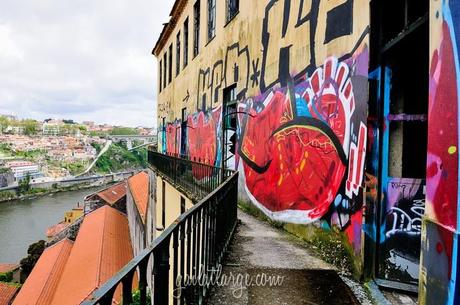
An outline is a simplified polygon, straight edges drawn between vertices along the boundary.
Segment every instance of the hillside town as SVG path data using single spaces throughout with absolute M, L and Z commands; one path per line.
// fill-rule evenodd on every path
M 15 185 L 27 177 L 33 182 L 47 182 L 72 177 L 83 171 L 96 158 L 102 147 L 108 144 L 108 136 L 119 133 L 146 136 L 154 133 L 153 129 L 144 127 L 130 128 L 86 121 L 80 124 L 70 120 L 49 119 L 42 122 L 33 120 L 20 120 L 12 115 L 0 115 L 0 188 Z

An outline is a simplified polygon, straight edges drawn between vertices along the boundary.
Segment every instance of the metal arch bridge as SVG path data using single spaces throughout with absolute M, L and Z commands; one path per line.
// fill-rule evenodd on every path
M 145 146 L 152 145 L 157 143 L 157 135 L 108 135 L 106 138 L 115 142 L 126 142 L 128 150 L 131 151 Z M 142 142 L 142 144 L 135 147 L 133 147 L 133 141 L 138 141 Z

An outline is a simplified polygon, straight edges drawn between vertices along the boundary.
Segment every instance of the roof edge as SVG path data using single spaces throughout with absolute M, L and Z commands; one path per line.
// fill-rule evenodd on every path
M 152 51 L 152 54 L 157 57 L 159 55 L 159 51 L 163 48 L 165 44 L 167 39 L 169 38 L 181 15 L 189 0 L 176 0 L 169 15 L 170 19 L 168 23 L 165 23 L 162 31 Z

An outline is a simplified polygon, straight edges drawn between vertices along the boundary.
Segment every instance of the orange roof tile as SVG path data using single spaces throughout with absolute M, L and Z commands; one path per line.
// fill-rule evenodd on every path
M 56 225 L 49 227 L 46 231 L 46 235 L 48 238 L 52 238 L 53 237 L 57 234 L 61 232 L 66 228 L 67 228 L 68 224 L 68 223 L 61 222 Z
M 133 176 L 128 179 L 128 185 L 139 213 L 144 223 L 145 223 L 146 219 L 146 214 L 148 206 L 149 198 L 149 175 L 145 172 L 141 172 Z
M 125 182 L 122 182 L 106 189 L 96 194 L 102 199 L 111 205 L 112 205 L 119 201 L 120 199 L 126 195 L 126 186 Z
M 19 268 L 19 265 L 17 264 L 0 264 L 0 273 L 6 273 L 11 272 Z
M 11 284 L 5 283 L 0 282 L 0 305 L 10 305 L 19 288 L 16 286 Z
M 65 239 L 50 247 L 46 248 L 21 289 L 13 304 L 16 305 L 46 305 L 50 304 L 57 286 L 58 286 L 64 267 L 69 257 L 72 247 L 73 242 L 67 239 Z
M 104 206 L 89 214 L 85 218 L 82 224 L 60 281 L 60 283 L 56 290 L 53 300 L 50 304 L 58 305 L 75 304 L 79 304 L 129 262 L 133 257 L 127 217 L 123 214 L 115 209 L 108 206 Z

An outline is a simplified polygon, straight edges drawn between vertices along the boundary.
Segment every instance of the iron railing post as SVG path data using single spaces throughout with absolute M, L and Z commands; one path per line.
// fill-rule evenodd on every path
M 153 292 L 154 304 L 162 305 L 165 304 L 169 304 L 169 268 L 170 270 L 169 259 L 170 254 L 169 251 L 169 237 L 156 249 L 154 251 L 154 288 Z

